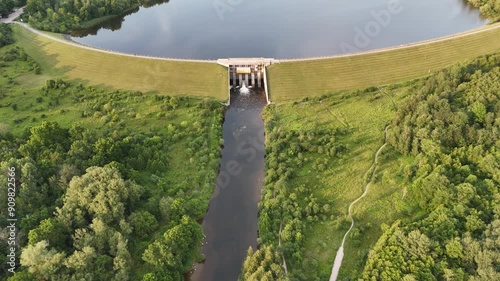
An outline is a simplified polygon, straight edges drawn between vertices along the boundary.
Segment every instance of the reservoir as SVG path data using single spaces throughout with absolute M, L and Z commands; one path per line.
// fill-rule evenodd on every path
M 444 36 L 472 29 L 487 24 L 486 20 L 481 18 L 478 10 L 467 4 L 465 0 L 268 0 L 170 0 L 147 8 L 142 7 L 128 15 L 114 19 L 96 28 L 75 33 L 72 40 L 96 47 L 127 53 L 162 57 L 200 59 L 212 59 L 238 57 L 299 58 L 335 55 L 400 45 Z

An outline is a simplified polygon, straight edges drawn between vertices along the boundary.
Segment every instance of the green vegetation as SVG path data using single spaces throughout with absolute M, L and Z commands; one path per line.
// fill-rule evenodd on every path
M 137 91 L 154 92 L 175 96 L 195 96 L 199 97 L 208 96 L 223 100 L 227 100 L 227 70 L 222 66 L 212 63 L 201 63 L 147 59 L 103 53 L 64 44 L 35 34 L 19 26 L 13 26 L 17 45 L 21 47 L 40 64 L 45 73 L 55 77 L 75 79 L 94 85 Z
M 14 43 L 14 39 L 12 30 L 10 26 L 6 24 L 0 24 L 0 47 Z
M 246 259 L 243 266 L 243 271 L 241 275 L 240 280 L 262 281 L 285 281 L 289 280 L 286 276 L 283 268 L 281 263 L 281 259 L 279 255 L 272 246 L 264 246 L 260 249 L 259 249 L 254 253 L 252 248 L 249 247 Z
M 362 193 L 373 158 L 384 139 L 384 128 L 390 121 L 394 113 L 394 103 L 399 103 L 414 87 L 410 84 L 396 86 L 335 93 L 316 98 L 305 98 L 301 101 L 268 106 L 263 114 L 266 125 L 266 177 L 260 205 L 259 230 L 259 242 L 265 245 L 274 245 L 279 253 L 285 255 L 291 280 L 328 280 L 333 262 L 342 237 L 351 224 L 347 219 L 347 206 Z M 402 198 L 404 185 L 399 167 L 409 160 L 399 155 L 394 149 L 386 148 L 380 156 L 375 182 L 371 185 L 369 194 L 354 208 L 355 227 L 348 239 L 341 277 L 355 276 L 361 272 L 367 252 L 381 234 L 380 225 L 398 219 L 408 219 L 416 206 L 408 206 Z
M 224 108 L 219 102 L 209 98 L 200 99 L 111 90 L 57 78 L 46 72 L 17 44 L 0 48 L 0 168 L 0 181 L 7 183 L 8 168 L 15 167 L 16 192 L 17 244 L 23 247 L 18 253 L 16 273 L 10 280 L 179 280 L 195 260 L 200 259 L 199 249 L 202 233 L 199 223 L 207 210 L 209 200 L 213 194 L 220 156 L 219 140 L 222 134 L 222 121 Z M 7 191 L 0 194 L 0 235 L 7 238 Z M 7 243 L 0 245 L 2 271 L 7 273 Z M 176 255 L 157 255 L 166 251 Z M 6 280 L 8 274 L 2 274 L 1 279 Z
M 0 3 L 0 17 L 7 17 L 12 10 L 16 7 L 20 7 L 25 5 L 26 4 L 26 0 L 2 0 Z
M 379 157 L 379 164 L 367 195 L 354 208 L 355 227 L 346 240 L 344 261 L 338 279 L 389 280 L 445 280 L 455 275 L 460 281 L 473 276 L 482 280 L 497 280 L 493 243 L 498 235 L 498 189 L 497 140 L 500 64 L 500 54 L 480 58 L 472 62 L 458 64 L 419 80 L 388 86 L 355 91 L 345 91 L 297 101 L 268 106 L 263 113 L 266 124 L 266 175 L 259 215 L 259 241 L 263 247 L 273 246 L 277 254 L 286 257 L 290 280 L 327 280 L 343 235 L 351 224 L 347 219 L 347 206 L 360 195 L 372 171 L 370 167 L 376 151 L 384 141 L 384 127 L 390 123 L 388 144 Z M 473 258 L 483 254 L 485 259 L 479 260 Z
M 396 223 L 386 230 L 370 254 L 362 277 L 366 280 L 498 280 L 500 276 L 498 269 L 499 254 L 498 250 L 500 233 L 499 165 L 500 161 L 498 130 L 500 126 L 500 54 L 475 60 L 471 64 L 454 66 L 426 80 L 405 102 L 398 111 L 392 123 L 393 127 L 390 143 L 401 153 L 414 156 L 416 160 L 404 167 L 410 185 L 408 197 L 426 211 L 426 216 L 410 223 Z
M 141 5 L 145 5 L 149 6 L 158 3 L 169 2 L 165 0 L 112 0 L 90 1 L 58 0 L 27 0 L 26 12 L 29 19 L 29 23 L 36 28 L 44 30 L 64 33 L 72 29 L 77 29 L 88 28 L 107 20 L 119 16 L 139 7 Z
M 425 76 L 457 62 L 500 51 L 500 23 L 467 32 L 461 36 L 454 35 L 447 39 L 435 42 L 387 51 L 325 59 L 307 61 L 285 62 L 271 65 L 268 69 L 268 79 L 270 90 L 270 98 L 275 102 L 300 99 L 305 96 L 319 96 L 332 92 L 349 89 L 354 89 L 385 84 L 401 82 Z
M 480 9 L 480 12 L 487 17 L 493 22 L 495 22 L 500 21 L 500 2 L 496 0 L 468 0 L 469 3 Z

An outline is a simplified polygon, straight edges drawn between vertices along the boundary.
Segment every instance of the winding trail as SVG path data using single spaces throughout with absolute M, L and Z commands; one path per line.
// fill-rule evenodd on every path
M 348 215 L 351 220 L 351 225 L 350 227 L 343 237 L 341 245 L 337 252 L 334 262 L 331 275 L 329 281 L 336 281 L 337 277 L 339 273 L 342 262 L 344 255 L 344 245 L 348 235 L 354 226 L 355 222 L 352 216 L 352 209 L 354 205 L 367 195 L 370 185 L 376 172 L 378 163 L 377 163 L 379 155 L 383 149 L 387 144 L 387 131 L 390 125 L 387 125 L 384 130 L 384 143 L 377 151 L 374 157 L 372 164 L 368 170 L 369 172 L 373 168 L 371 175 L 366 185 L 365 185 L 363 194 L 351 203 L 348 208 Z

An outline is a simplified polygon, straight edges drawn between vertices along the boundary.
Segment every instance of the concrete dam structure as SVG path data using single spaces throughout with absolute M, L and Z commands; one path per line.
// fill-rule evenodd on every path
M 228 59 L 221 59 L 217 60 L 217 63 L 228 68 L 229 89 L 239 87 L 245 87 L 260 88 L 264 87 L 267 103 L 270 103 L 267 82 L 266 67 L 278 61 L 271 58 L 230 58 Z

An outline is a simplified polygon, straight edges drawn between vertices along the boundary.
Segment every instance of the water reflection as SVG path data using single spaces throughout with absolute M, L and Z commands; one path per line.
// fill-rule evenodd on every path
M 123 19 L 116 19 L 107 25 L 114 30 L 105 29 L 106 25 L 99 30 L 93 29 L 89 35 L 75 40 L 88 45 L 129 53 L 154 56 L 181 58 L 212 59 L 232 57 L 259 57 L 292 58 L 333 55 L 347 52 L 341 43 L 353 45 L 357 29 L 364 29 L 368 23 L 375 20 L 373 14 L 388 8 L 389 0 L 317 0 L 313 1 L 297 0 L 273 0 L 233 1 L 225 13 L 222 21 L 214 7 L 214 1 L 198 0 L 184 0 L 182 1 L 154 1 L 154 3 L 168 2 L 148 8 L 140 8 L 138 12 L 127 16 Z M 399 0 L 403 11 L 392 16 L 389 23 L 360 50 L 368 50 L 387 47 L 440 37 L 467 30 L 484 25 L 488 22 L 480 16 L 478 10 L 474 9 L 463 0 Z

